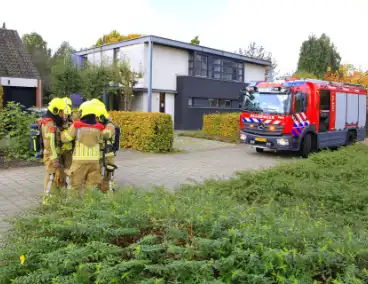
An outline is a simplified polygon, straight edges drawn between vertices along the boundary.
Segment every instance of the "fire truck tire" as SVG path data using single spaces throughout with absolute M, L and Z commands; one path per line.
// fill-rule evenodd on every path
M 312 149 L 312 141 L 311 136 L 308 132 L 304 137 L 302 142 L 300 150 L 300 154 L 302 158 L 308 158 L 309 155 Z
M 347 146 L 354 144 L 356 140 L 356 133 L 353 131 L 349 131 L 348 133 L 347 142 Z
M 259 153 L 263 153 L 264 151 L 264 149 L 262 148 L 256 148 L 256 152 Z

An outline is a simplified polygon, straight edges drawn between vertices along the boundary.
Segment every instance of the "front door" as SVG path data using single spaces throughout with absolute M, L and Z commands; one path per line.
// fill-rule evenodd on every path
M 165 93 L 160 93 L 160 102 L 159 109 L 160 113 L 165 113 Z
M 319 132 L 328 132 L 330 124 L 330 91 L 326 90 L 321 90 L 320 93 L 320 104 L 319 123 Z

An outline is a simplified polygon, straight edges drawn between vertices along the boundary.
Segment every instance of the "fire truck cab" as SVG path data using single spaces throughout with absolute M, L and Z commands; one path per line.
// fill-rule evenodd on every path
M 298 80 L 250 83 L 242 92 L 242 112 L 240 116 L 240 142 L 254 146 L 259 153 L 265 149 L 276 150 L 299 151 L 301 156 L 305 158 L 311 153 L 321 149 L 353 144 L 356 141 L 364 140 L 366 132 L 366 122 L 367 92 L 362 86 L 309 79 Z

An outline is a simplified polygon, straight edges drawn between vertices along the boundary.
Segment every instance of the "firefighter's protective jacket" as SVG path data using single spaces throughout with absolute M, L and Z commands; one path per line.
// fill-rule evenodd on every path
M 50 118 L 44 118 L 42 121 L 41 131 L 42 133 L 44 152 L 44 160 L 58 160 L 58 155 L 60 155 L 60 149 L 59 145 L 60 141 L 58 133 L 59 133 L 54 121 Z
M 61 139 L 62 143 L 70 142 L 75 140 L 75 144 L 73 154 L 73 161 L 100 161 L 100 143 L 102 139 L 102 132 L 104 128 L 103 124 L 98 123 L 93 125 L 85 123 L 81 121 L 77 121 L 72 124 L 68 130 L 62 132 Z
M 61 150 L 63 152 L 67 151 L 71 151 L 73 148 L 73 142 L 65 142 L 67 143 L 62 143 Z M 70 127 L 72 123 L 68 121 L 66 121 L 63 126 L 63 128 L 64 130 L 69 128 Z

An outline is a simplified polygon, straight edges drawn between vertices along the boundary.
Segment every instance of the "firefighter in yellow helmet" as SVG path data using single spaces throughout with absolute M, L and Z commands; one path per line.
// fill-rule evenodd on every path
M 101 146 L 102 155 L 101 160 L 101 169 L 103 173 L 102 189 L 100 190 L 103 192 L 107 192 L 110 188 L 110 181 L 112 178 L 112 170 L 115 170 L 108 164 L 114 164 L 114 155 L 113 148 L 115 137 L 115 127 L 109 118 L 109 115 L 105 107 L 105 105 L 97 100 L 98 101 L 93 102 L 96 104 L 96 113 L 97 119 L 104 127 L 103 136 L 103 140 Z
M 89 102 L 85 102 L 80 108 L 80 120 L 73 122 L 70 128 L 62 133 L 61 138 L 62 142 L 68 142 L 75 141 L 72 159 L 72 164 L 68 174 L 70 175 L 71 194 L 77 194 L 82 193 L 82 187 L 84 183 L 88 187 L 101 189 L 101 185 L 100 160 L 100 144 L 102 137 L 103 125 L 96 120 L 96 110 L 95 105 Z
M 43 203 L 46 204 L 47 202 L 47 198 L 51 195 L 51 191 L 56 187 L 61 187 L 63 182 L 63 173 L 60 164 L 60 136 L 58 135 L 63 124 L 64 112 L 67 106 L 63 100 L 59 98 L 55 98 L 49 102 L 47 113 L 41 123 L 41 132 L 44 146 L 43 159 L 46 175 L 45 173 L 44 188 L 44 196 Z
M 63 168 L 65 180 L 65 183 L 68 184 L 69 182 L 68 173 L 71 166 L 72 160 L 73 142 L 65 142 L 67 143 L 62 143 L 61 148 L 60 163 Z M 72 103 L 70 99 L 71 98 L 65 97 L 63 99 L 67 106 L 64 112 L 64 122 L 62 130 L 68 129 L 71 126 L 72 122 L 72 112 L 71 114 L 72 107 Z

